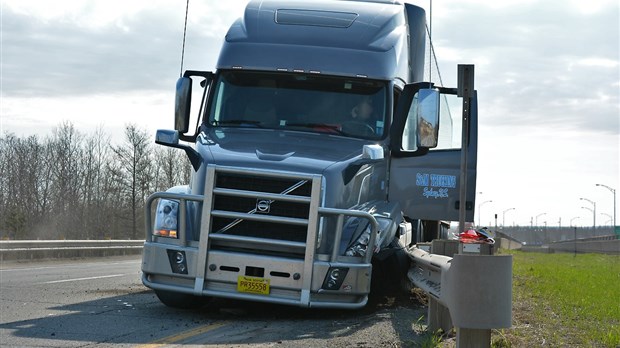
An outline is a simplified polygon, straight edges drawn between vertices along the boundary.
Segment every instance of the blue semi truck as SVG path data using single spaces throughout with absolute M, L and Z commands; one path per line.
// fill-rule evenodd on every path
M 164 304 L 175 307 L 194 307 L 213 297 L 258 301 L 306 307 L 363 308 L 370 292 L 402 283 L 410 263 L 402 248 L 442 236 L 442 221 L 458 221 L 461 145 L 442 147 L 440 129 L 449 129 L 443 105 L 446 96 L 456 95 L 458 90 L 423 82 L 427 32 L 424 9 L 400 1 L 274 0 L 254 0 L 248 3 L 243 16 L 230 27 L 223 44 L 215 72 L 186 70 L 177 83 L 174 130 L 158 130 L 156 143 L 185 150 L 193 168 L 190 184 L 154 194 L 146 201 L 147 231 L 142 263 L 143 283 L 154 291 Z M 473 221 L 477 138 L 476 93 L 471 98 L 469 118 L 467 221 Z M 191 105 L 199 106 L 198 115 L 191 115 Z M 190 127 L 190 119 L 197 119 L 196 127 Z

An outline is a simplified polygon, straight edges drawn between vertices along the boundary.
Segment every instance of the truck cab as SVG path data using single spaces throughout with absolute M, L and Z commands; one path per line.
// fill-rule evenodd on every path
M 441 141 L 440 122 L 447 118 L 443 104 L 447 95 L 457 95 L 457 90 L 423 82 L 426 39 L 425 12 L 419 7 L 394 1 L 296 1 L 254 0 L 247 5 L 244 16 L 234 23 L 227 34 L 214 72 L 187 70 L 177 83 L 175 129 L 157 131 L 156 143 L 185 150 L 194 170 L 189 185 L 154 194 L 146 201 L 147 231 L 142 264 L 143 283 L 154 290 L 163 303 L 177 307 L 192 307 L 213 296 L 307 307 L 358 308 L 365 306 L 370 290 L 398 283 L 409 266 L 401 248 L 437 237 L 441 220 L 458 220 L 460 148 L 436 149 Z M 476 122 L 475 93 L 470 103 L 468 188 L 467 207 L 473 207 L 475 188 Z M 200 97 L 196 128 L 190 129 L 192 95 Z M 468 219 L 473 221 L 473 209 L 468 209 Z

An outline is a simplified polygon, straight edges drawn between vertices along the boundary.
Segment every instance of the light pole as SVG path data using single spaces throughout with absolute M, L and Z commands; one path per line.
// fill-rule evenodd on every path
M 596 186 L 599 186 L 604 187 L 610 190 L 613 194 L 614 199 L 613 206 L 613 229 L 615 234 L 616 222 L 616 190 L 606 185 L 600 184 L 596 184 Z
M 481 221 L 481 209 L 484 204 L 488 203 L 493 202 L 492 200 L 488 200 L 479 204 L 478 211 L 479 212 L 478 224 L 479 227 L 482 226 Z
M 505 225 L 505 213 L 511 210 L 515 210 L 517 208 L 511 208 L 504 210 L 502 214 L 502 227 L 506 226 Z
M 583 207 L 583 206 L 580 208 L 588 210 L 593 213 L 594 213 L 593 209 L 592 209 L 588 207 Z M 594 235 L 595 234 L 591 235 L 594 236 Z
M 536 223 L 536 227 L 538 227 L 538 218 L 543 215 L 545 215 L 548 213 L 540 213 L 542 214 L 538 214 L 535 219 Z
M 572 228 L 573 224 L 573 221 L 576 219 L 580 219 L 580 218 L 578 215 L 577 217 L 573 217 L 570 221 L 570 225 Z
M 600 214 L 608 217 L 609 219 L 606 223 L 605 221 L 604 227 L 607 223 L 608 222 L 612 222 L 613 220 L 612 221 L 612 216 L 610 214 L 604 213 L 600 213 Z
M 580 198 L 580 200 L 582 200 L 587 201 L 593 205 L 593 209 L 589 209 L 593 212 L 593 228 L 595 235 L 596 233 L 596 202 L 586 198 Z

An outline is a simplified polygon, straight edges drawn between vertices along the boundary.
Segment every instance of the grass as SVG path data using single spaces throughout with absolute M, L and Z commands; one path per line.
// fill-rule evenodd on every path
M 620 347 L 620 256 L 593 254 L 545 254 L 511 251 L 513 258 L 513 328 L 509 330 L 502 330 L 498 332 L 515 346 L 554 346 L 611 347 Z

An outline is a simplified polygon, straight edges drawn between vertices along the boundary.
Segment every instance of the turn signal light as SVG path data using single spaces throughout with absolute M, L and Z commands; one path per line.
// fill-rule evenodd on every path
M 178 235 L 176 230 L 155 230 L 154 233 L 154 235 L 162 237 L 173 238 L 178 238 Z

